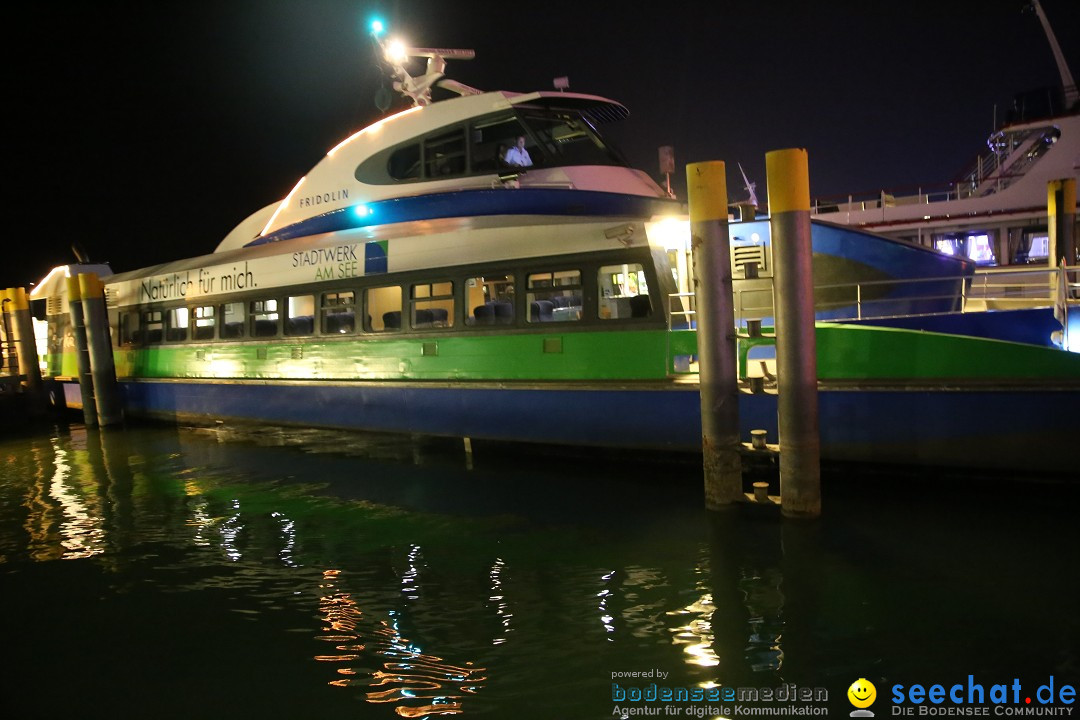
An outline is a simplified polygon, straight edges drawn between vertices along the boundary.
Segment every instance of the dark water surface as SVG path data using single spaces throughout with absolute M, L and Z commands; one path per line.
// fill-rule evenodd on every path
M 1080 491 L 1065 483 L 982 482 L 977 478 L 894 477 L 848 471 L 823 475 L 824 513 L 819 522 L 792 522 L 753 506 L 717 515 L 702 510 L 699 469 L 692 464 L 649 463 L 630 457 L 588 459 L 552 453 L 517 457 L 477 450 L 469 468 L 462 451 L 398 438 L 316 431 L 139 428 L 101 433 L 73 425 L 42 434 L 0 437 L 0 636 L 3 646 L 0 716 L 14 718 L 379 718 L 452 716 L 497 718 L 611 718 L 626 708 L 654 708 L 661 717 L 740 716 L 735 702 L 618 702 L 612 696 L 629 688 L 822 688 L 829 700 L 799 705 L 844 718 L 854 709 L 845 695 L 852 682 L 865 677 L 877 687 L 876 717 L 890 716 L 894 684 L 1021 684 L 1020 705 L 1044 683 L 1080 685 Z M 758 702 L 739 706 L 770 709 L 792 703 Z

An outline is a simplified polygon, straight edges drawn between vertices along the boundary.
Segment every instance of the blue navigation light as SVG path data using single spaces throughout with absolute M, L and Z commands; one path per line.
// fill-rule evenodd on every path
M 385 26 L 381 20 L 375 19 L 370 23 L 371 31 L 372 35 L 377 36 L 381 35 L 385 30 Z
M 364 204 L 359 205 L 355 206 L 354 211 L 357 216 L 361 218 L 366 218 L 373 214 L 373 210 L 368 206 Z

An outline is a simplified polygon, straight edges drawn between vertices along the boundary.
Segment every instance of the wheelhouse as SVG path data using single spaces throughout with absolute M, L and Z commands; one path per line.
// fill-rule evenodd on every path
M 573 107 L 565 103 L 542 102 L 551 98 L 543 98 L 534 102 L 514 105 L 511 109 L 491 113 L 462 122 L 444 126 L 379 151 L 359 164 L 355 172 L 356 181 L 371 185 L 384 185 L 520 171 L 503 163 L 506 150 L 523 136 L 535 167 L 606 166 L 629 167 L 622 153 L 602 137 L 597 127 L 598 111 Z M 604 114 L 617 114 L 617 110 L 607 110 Z

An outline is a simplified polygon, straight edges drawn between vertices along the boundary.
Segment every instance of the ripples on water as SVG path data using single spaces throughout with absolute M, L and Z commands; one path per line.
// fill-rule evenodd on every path
M 860 676 L 876 682 L 945 682 L 969 674 L 1080 679 L 1076 524 L 1068 513 L 1078 497 L 1073 486 L 934 485 L 876 477 L 825 477 L 825 516 L 820 523 L 792 523 L 753 508 L 712 517 L 700 509 L 700 471 L 691 465 L 563 456 L 467 458 L 451 449 L 397 438 L 305 430 L 136 428 L 101 433 L 74 426 L 50 434 L 0 439 L 0 571 L 7 663 L 0 703 L 10 717 L 388 717 L 610 718 L 612 672 L 662 669 L 668 686 L 826 687 L 843 715 L 845 688 Z

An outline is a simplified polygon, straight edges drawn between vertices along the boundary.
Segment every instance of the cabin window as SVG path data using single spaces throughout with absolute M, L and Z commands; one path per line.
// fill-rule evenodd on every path
M 321 329 L 324 334 L 351 334 L 355 332 L 356 325 L 355 318 L 355 293 L 351 291 L 341 291 L 343 292 L 324 293 L 322 297 L 321 319 Z
M 392 332 L 401 330 L 402 292 L 401 286 L 394 286 L 369 288 L 364 291 L 365 306 L 367 311 L 365 329 L 371 332 Z
M 652 308 L 644 268 L 640 263 L 623 264 L 602 266 L 598 272 L 597 280 L 599 292 L 598 316 L 602 319 L 644 318 L 652 315 Z
M 286 298 L 286 317 L 284 325 L 284 335 L 289 336 L 309 336 L 314 334 L 314 295 L 300 295 L 298 296 L 290 296 Z
M 420 149 L 420 144 L 412 144 L 394 151 L 390 156 L 387 167 L 390 177 L 396 180 L 412 180 L 421 178 Z
M 276 298 L 256 300 L 250 302 L 251 332 L 251 337 L 272 337 L 278 335 L 279 315 L 279 304 Z
M 462 175 L 465 171 L 465 137 L 463 128 L 458 128 L 449 132 L 429 138 L 424 141 L 424 154 L 427 178 L 436 179 L 445 177 Z
M 164 319 L 163 312 L 159 310 L 149 310 L 143 312 L 142 319 L 142 325 L 144 329 L 143 339 L 149 343 L 160 343 L 163 339 Z
M 209 340 L 214 339 L 216 319 L 214 306 L 199 306 L 191 309 L 194 319 L 192 334 L 194 340 Z
M 187 307 L 170 308 L 166 313 L 166 339 L 169 341 L 183 341 L 187 340 L 189 317 L 189 312 Z
M 453 283 L 449 281 L 444 282 L 420 283 L 411 286 L 411 306 L 410 311 L 411 327 L 415 329 L 446 328 L 453 326 L 454 310 Z
M 245 321 L 245 312 L 244 303 L 240 302 L 232 302 L 221 305 L 221 338 L 231 339 L 244 337 Z
M 468 311 L 465 325 L 499 325 L 512 324 L 514 320 L 514 276 L 507 274 L 497 274 L 466 278 L 464 287 L 465 307 Z
M 527 280 L 526 303 L 528 307 L 528 319 L 529 323 L 540 322 L 554 322 L 577 321 L 581 319 L 582 297 L 581 272 L 575 269 L 536 273 L 529 273 Z
M 140 342 L 142 338 L 140 331 L 140 314 L 137 312 L 127 312 L 122 315 L 120 321 L 120 335 L 122 344 L 134 344 Z

